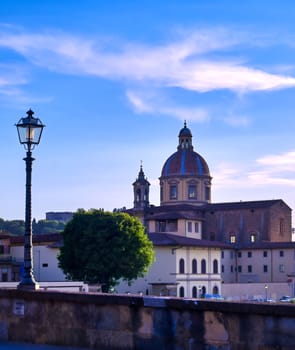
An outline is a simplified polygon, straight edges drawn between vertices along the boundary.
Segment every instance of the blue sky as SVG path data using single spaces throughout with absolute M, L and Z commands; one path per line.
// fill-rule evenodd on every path
M 295 111 L 295 28 L 294 19 L 295 3 L 291 1 L 241 1 L 169 0 L 158 1 L 24 0 L 11 0 L 0 3 L 0 113 L 1 117 L 0 140 L 2 169 L 0 217 L 7 219 L 24 218 L 25 176 L 24 149 L 19 145 L 14 125 L 31 107 L 46 126 L 40 145 L 34 150 L 33 179 L 33 218 L 42 219 L 47 211 L 74 211 L 78 208 L 103 208 L 107 210 L 134 205 L 132 184 L 137 176 L 141 160 L 146 175 L 151 184 L 150 199 L 152 204 L 159 205 L 159 178 L 164 161 L 176 150 L 179 132 L 185 119 L 193 134 L 194 149 L 207 160 L 212 177 L 212 201 L 217 202 L 282 198 L 291 208 L 295 208 L 295 147 L 294 143 Z

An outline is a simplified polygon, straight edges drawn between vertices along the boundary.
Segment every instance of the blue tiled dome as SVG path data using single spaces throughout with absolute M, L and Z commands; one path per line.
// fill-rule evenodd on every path
M 193 150 L 192 139 L 192 134 L 189 128 L 188 129 L 185 122 L 183 127 L 180 131 L 178 136 L 179 138 L 179 144 L 176 152 L 171 155 L 166 161 L 162 169 L 161 177 L 176 176 L 210 176 L 209 168 L 206 162 L 202 156 Z
M 162 177 L 173 176 L 179 176 L 188 175 L 192 176 L 196 175 L 201 176 L 210 176 L 209 168 L 206 162 L 202 156 L 192 150 L 183 149 L 177 151 L 168 158 L 163 166 L 161 175 Z

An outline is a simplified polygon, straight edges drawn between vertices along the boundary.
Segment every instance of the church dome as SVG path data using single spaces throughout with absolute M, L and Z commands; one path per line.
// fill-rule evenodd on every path
M 185 122 L 183 127 L 180 131 L 178 136 L 179 138 L 179 144 L 176 152 L 171 155 L 166 161 L 162 169 L 161 177 L 178 176 L 210 176 L 209 168 L 204 158 L 199 154 L 193 150 L 192 141 L 192 134 L 189 128 L 188 129 Z
M 181 149 L 176 152 L 169 157 L 166 161 L 162 169 L 161 177 L 178 176 L 210 176 L 209 168 L 206 162 L 203 157 L 193 150 Z

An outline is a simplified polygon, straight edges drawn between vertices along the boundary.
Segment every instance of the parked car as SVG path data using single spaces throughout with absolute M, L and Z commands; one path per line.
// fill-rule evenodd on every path
M 295 298 L 288 296 L 283 296 L 278 300 L 281 302 L 295 302 Z
M 223 298 L 220 294 L 205 294 L 204 297 L 205 299 L 218 300 L 224 300 L 224 296 Z

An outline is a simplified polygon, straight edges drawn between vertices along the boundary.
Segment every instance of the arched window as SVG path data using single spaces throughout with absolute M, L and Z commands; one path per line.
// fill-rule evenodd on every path
M 255 232 L 251 232 L 250 235 L 249 239 L 250 237 L 250 243 L 255 243 L 257 240 L 257 233 Z
M 184 297 L 184 288 L 182 285 L 179 289 L 179 295 L 180 297 Z
M 211 197 L 211 190 L 209 186 L 206 186 L 205 189 L 205 199 L 206 201 L 210 201 Z
M 213 273 L 216 274 L 218 273 L 218 260 L 216 259 L 214 259 L 213 264 Z
M 137 189 L 136 194 L 136 201 L 139 202 L 141 197 L 141 190 L 139 189 Z
M 192 272 L 193 274 L 197 274 L 197 261 L 198 260 L 194 259 L 192 261 Z
M 192 289 L 192 296 L 193 298 L 197 298 L 197 288 L 195 285 Z
M 230 242 L 231 244 L 235 244 L 237 240 L 236 237 L 237 236 L 233 233 L 230 233 L 230 237 L 228 238 L 230 238 Z
M 173 185 L 175 184 L 171 185 L 170 186 L 170 200 L 176 200 L 178 196 L 177 185 Z
M 219 290 L 217 286 L 214 286 L 213 289 L 213 294 L 219 294 Z
M 197 188 L 195 184 L 189 184 L 188 187 L 188 199 L 197 199 Z
M 184 274 L 185 272 L 185 264 L 184 259 L 181 258 L 179 262 L 179 272 L 180 274 Z
M 206 274 L 206 260 L 204 259 L 202 259 L 201 264 L 201 272 L 202 274 Z

